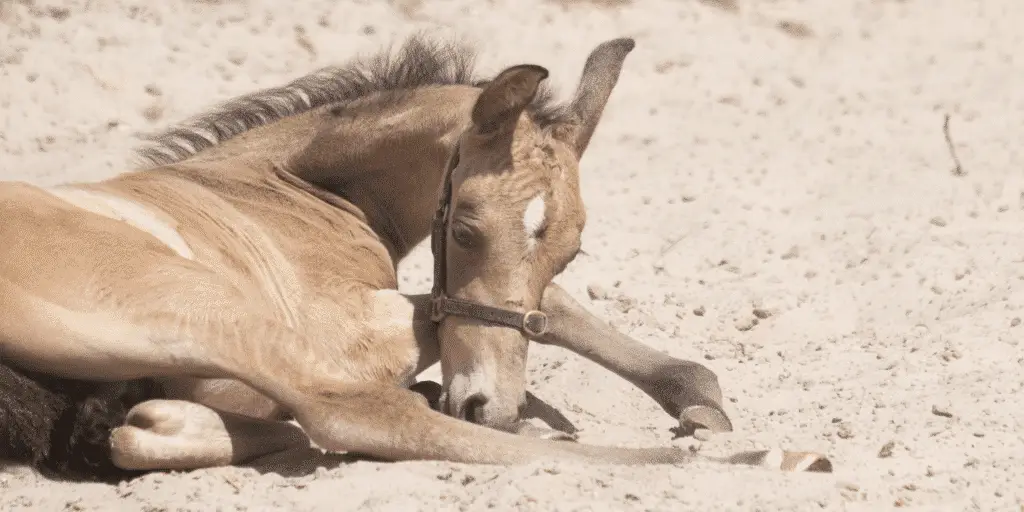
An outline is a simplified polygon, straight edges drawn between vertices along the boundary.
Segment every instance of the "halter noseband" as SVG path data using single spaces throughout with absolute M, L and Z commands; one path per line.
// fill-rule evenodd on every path
M 548 318 L 546 314 L 537 310 L 519 312 L 473 302 L 448 296 L 446 292 L 446 235 L 451 213 L 452 189 L 452 175 L 459 162 L 459 146 L 455 145 L 444 175 L 439 203 L 432 222 L 431 246 L 434 260 L 434 270 L 431 305 L 431 320 L 436 324 L 449 315 L 461 316 L 518 329 L 530 337 L 539 337 L 547 332 Z

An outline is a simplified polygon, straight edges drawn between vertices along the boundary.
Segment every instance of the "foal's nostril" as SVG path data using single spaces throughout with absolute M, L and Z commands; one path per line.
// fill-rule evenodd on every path
M 483 418 L 483 408 L 489 400 L 482 393 L 475 393 L 465 400 L 463 408 L 464 419 L 472 423 L 479 423 Z

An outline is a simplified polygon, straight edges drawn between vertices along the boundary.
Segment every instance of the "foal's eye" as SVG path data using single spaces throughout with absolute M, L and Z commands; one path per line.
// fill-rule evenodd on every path
M 452 237 L 457 244 L 466 249 L 470 249 L 474 248 L 478 245 L 479 235 L 475 229 L 462 222 L 455 222 L 452 226 Z

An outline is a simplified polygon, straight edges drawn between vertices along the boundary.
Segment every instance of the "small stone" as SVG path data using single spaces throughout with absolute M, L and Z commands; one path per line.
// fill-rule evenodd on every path
M 895 441 L 889 441 L 883 445 L 879 451 L 878 456 L 880 458 L 888 458 L 892 457 L 895 446 Z
M 852 430 L 848 424 L 842 423 L 839 427 L 836 435 L 841 439 L 850 439 L 854 437 Z
M 944 218 L 940 217 L 934 217 L 930 219 L 930 223 L 935 226 L 940 227 L 944 227 L 947 225 L 947 221 Z
M 954 348 L 946 348 L 940 356 L 943 360 L 948 362 L 959 359 L 963 356 L 959 351 Z
M 1014 317 L 1010 322 L 1010 327 L 1015 327 L 1019 326 L 1022 322 L 1021 318 L 1018 317 Z
M 795 20 L 781 20 L 776 24 L 777 28 L 791 37 L 799 39 L 806 39 L 814 36 L 814 32 L 809 25 L 801 21 Z
M 150 122 L 155 122 L 159 120 L 163 115 L 164 110 L 161 106 L 154 104 L 146 107 L 142 110 L 142 114 L 143 118 Z
M 48 7 L 48 13 L 51 18 L 57 21 L 65 21 L 70 15 L 70 9 L 63 7 L 55 7 Z
M 793 246 L 790 248 L 779 257 L 783 260 L 787 260 L 794 259 L 799 257 L 800 253 L 799 247 Z
M 593 300 L 608 300 L 610 297 L 608 290 L 601 285 L 596 283 L 591 283 L 587 288 L 588 296 Z
M 771 312 L 766 309 L 760 308 L 754 308 L 752 313 L 756 318 L 761 319 L 766 319 L 771 316 Z
M 693 314 L 697 316 L 701 316 L 702 318 L 706 312 L 706 310 L 704 306 L 698 306 L 693 310 Z
M 626 313 L 635 310 L 639 302 L 634 298 L 622 296 L 617 298 L 615 303 L 616 309 L 623 313 Z
M 750 331 L 756 324 L 756 319 L 744 319 L 736 322 L 735 327 L 738 331 L 743 332 Z
M 247 55 L 245 51 L 239 48 L 232 48 L 227 51 L 227 60 L 232 64 L 237 66 L 241 66 L 245 63 L 247 59 Z
M 946 407 L 938 405 L 933 405 L 931 411 L 934 415 L 949 418 L 953 418 L 953 413 L 949 411 Z
M 969 467 L 973 467 L 977 466 L 981 462 L 979 458 L 975 457 L 969 457 L 965 463 L 964 464 L 965 468 Z
M 738 12 L 739 10 L 738 0 L 699 0 L 704 4 L 720 9 L 726 12 L 734 14 Z

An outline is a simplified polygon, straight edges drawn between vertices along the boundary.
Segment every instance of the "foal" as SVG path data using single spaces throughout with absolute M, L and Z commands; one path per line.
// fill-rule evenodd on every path
M 553 458 L 628 464 L 681 463 L 697 456 L 671 447 L 641 449 L 595 446 L 517 435 L 524 398 L 527 349 L 530 340 L 561 346 L 599 363 L 645 391 L 672 416 L 716 430 L 731 430 L 715 374 L 698 363 L 679 360 L 623 336 L 589 313 L 551 281 L 578 253 L 586 215 L 578 187 L 579 165 L 634 41 L 609 40 L 591 51 L 573 100 L 558 106 L 541 87 L 549 72 L 536 64 L 509 67 L 487 82 L 474 80 L 468 51 L 418 38 L 411 39 L 399 53 L 313 73 L 287 85 L 243 96 L 156 137 L 143 153 L 150 165 L 104 181 L 43 188 L 11 181 L 0 185 L 0 348 L 0 415 L 0 450 L 63 473 L 196 468 L 238 463 L 312 441 L 326 450 L 355 452 L 389 460 L 425 459 L 506 464 Z M 429 296 L 397 293 L 396 263 L 430 234 L 435 252 L 435 288 Z M 828 460 L 816 454 L 775 451 L 744 452 L 726 460 L 785 470 L 830 470 Z M 443 377 L 440 413 L 409 389 L 419 373 L 440 360 Z M 32 435 L 31 428 L 54 428 L 69 421 L 74 427 L 69 437 Z M 67 379 L 93 382 L 82 397 L 69 395 Z M 122 418 L 107 439 L 102 425 Z M 294 417 L 302 431 L 282 420 Z M 101 422 L 92 411 L 107 411 Z

